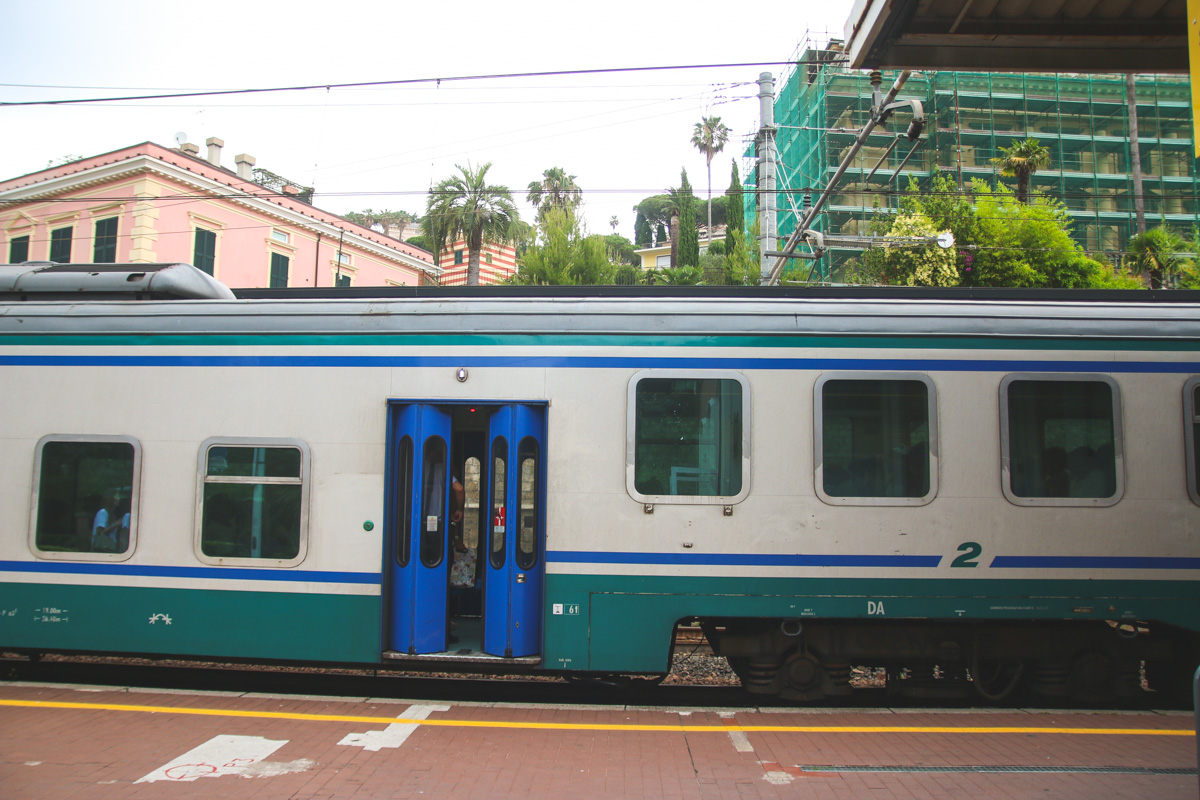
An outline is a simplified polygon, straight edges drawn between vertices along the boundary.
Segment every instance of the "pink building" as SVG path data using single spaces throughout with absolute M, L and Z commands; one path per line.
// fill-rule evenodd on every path
M 512 245 L 484 242 L 480 255 L 480 285 L 488 285 L 502 282 L 517 272 L 516 251 Z M 440 285 L 466 285 L 469 254 L 466 241 L 460 240 L 442 253 L 439 264 L 442 271 Z
M 12 264 L 27 260 L 84 263 L 130 262 L 135 263 L 181 262 L 194 264 L 232 288 L 363 286 L 437 284 L 441 271 L 430 253 L 312 206 L 302 188 L 261 170 L 256 183 L 252 155 L 236 155 L 234 171 L 221 166 L 223 142 L 215 137 L 208 139 L 208 158 L 201 158 L 195 145 L 185 144 L 176 150 L 148 142 L 0 182 L 0 258 Z

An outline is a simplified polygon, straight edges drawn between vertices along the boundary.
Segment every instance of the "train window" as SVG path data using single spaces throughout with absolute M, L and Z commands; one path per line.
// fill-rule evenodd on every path
M 833 373 L 820 376 L 814 388 L 814 464 L 817 495 L 826 503 L 838 505 L 923 505 L 933 501 L 937 487 L 937 419 L 935 386 L 927 376 L 909 373 Z
M 1022 374 L 1006 376 L 1000 386 L 1002 477 L 1002 489 L 1009 501 L 1022 505 L 1108 506 L 1117 503 L 1123 492 L 1122 422 L 1119 391 L 1115 380 L 1103 375 Z
M 36 449 L 30 542 L 31 548 L 39 557 L 50 559 L 118 561 L 128 559 L 134 550 L 136 540 L 140 478 L 140 444 L 131 437 L 50 435 L 41 438 Z
M 447 515 L 447 470 L 446 443 L 441 437 L 431 436 L 425 442 L 422 474 L 420 552 L 421 563 L 427 567 L 437 566 L 443 560 Z
M 630 380 L 627 406 L 630 416 L 627 425 L 627 490 L 637 500 L 649 503 L 732 503 L 741 501 L 749 492 L 749 427 L 745 419 L 749 403 L 749 386 L 743 375 L 730 372 L 697 373 L 673 370 L 653 370 L 638 373 Z
M 1185 385 L 1185 439 L 1187 455 L 1187 477 L 1189 494 L 1193 502 L 1200 505 L 1200 376 L 1190 379 Z
M 400 441 L 397 455 L 396 468 L 395 501 L 396 557 L 398 566 L 406 567 L 409 561 L 411 548 L 411 518 L 413 454 L 413 439 L 406 434 Z
M 203 442 L 200 451 L 196 549 L 198 559 L 209 564 L 286 567 L 300 563 L 307 553 L 309 450 L 303 442 L 291 439 L 214 438 Z
M 540 509 L 538 491 L 539 450 L 538 443 L 533 437 L 527 437 L 520 442 L 518 450 L 518 457 L 520 465 L 519 483 L 519 509 L 517 549 L 516 557 L 518 568 L 526 570 L 531 569 L 537 561 L 537 553 Z
M 504 565 L 505 559 L 506 512 L 505 507 L 507 491 L 506 456 L 508 446 L 505 437 L 497 437 L 493 443 L 492 494 L 490 520 L 491 535 L 489 553 L 490 562 L 494 568 L 500 568 Z

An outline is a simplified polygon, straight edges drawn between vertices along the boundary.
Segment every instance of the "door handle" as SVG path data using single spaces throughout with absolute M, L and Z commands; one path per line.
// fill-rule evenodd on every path
M 518 573 L 516 576 L 516 582 L 519 584 L 524 584 L 526 581 L 526 574 L 522 573 Z

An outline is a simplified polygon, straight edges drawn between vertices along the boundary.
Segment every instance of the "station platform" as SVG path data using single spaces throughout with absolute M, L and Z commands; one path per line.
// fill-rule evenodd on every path
M 1190 712 L 968 711 L 923 710 L 693 709 L 411 702 L 391 700 L 124 689 L 0 682 L 0 792 L 8 799 L 86 797 L 90 800 L 153 798 L 437 798 L 800 798 L 966 798 L 1146 798 L 1168 800 L 1197 797 L 1196 746 Z

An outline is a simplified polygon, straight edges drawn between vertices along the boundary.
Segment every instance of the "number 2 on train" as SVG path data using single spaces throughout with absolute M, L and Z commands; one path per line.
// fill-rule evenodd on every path
M 967 568 L 974 568 L 979 566 L 977 559 L 982 555 L 982 547 L 979 543 L 973 542 L 965 542 L 958 547 L 957 551 L 963 553 L 952 562 L 951 567 L 956 568 L 964 567 Z

